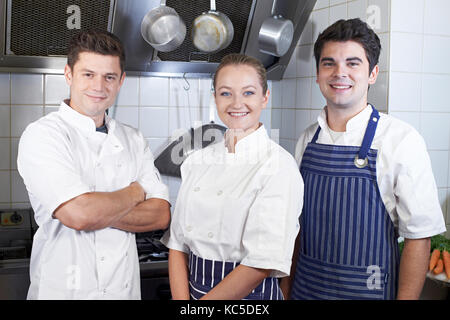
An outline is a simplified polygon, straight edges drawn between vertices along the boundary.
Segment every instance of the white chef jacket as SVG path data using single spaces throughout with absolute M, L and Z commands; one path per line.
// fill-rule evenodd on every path
M 153 163 L 153 157 L 142 134 L 136 129 L 122 124 L 107 116 L 105 122 L 108 129 L 108 134 L 97 132 L 93 120 L 77 112 L 63 102 L 58 112 L 51 113 L 28 126 L 22 136 L 19 144 L 18 169 L 24 180 L 39 228 L 34 237 L 30 266 L 31 283 L 28 294 L 28 299 L 140 299 L 140 278 L 138 257 L 134 233 L 111 228 L 94 231 L 77 231 L 67 227 L 52 217 L 54 210 L 63 203 L 75 197 L 88 192 L 112 192 L 126 187 L 135 181 L 139 182 L 147 193 L 146 198 L 159 198 L 168 200 L 168 189 L 161 181 L 159 174 Z
M 377 181 L 382 200 L 400 236 L 413 239 L 429 237 L 446 231 L 444 220 L 438 197 L 437 189 L 433 174 L 430 160 L 424 140 L 416 130 L 408 124 L 387 114 L 380 113 L 380 117 L 371 149 L 378 150 L 376 166 Z M 295 156 L 297 163 L 301 164 L 302 157 L 307 145 L 312 139 L 319 125 L 321 129 L 317 143 L 322 144 L 346 146 L 361 146 L 366 128 L 373 109 L 370 103 L 365 109 L 348 121 L 345 133 L 333 135 L 328 126 L 325 108 L 318 117 L 318 123 L 311 125 L 300 137 L 296 146 Z
M 262 125 L 259 129 L 238 141 L 235 147 L 235 153 L 229 153 L 222 142 L 207 147 L 194 153 L 185 160 L 181 167 L 182 181 L 169 231 L 164 236 L 162 240 L 169 248 L 187 253 L 191 251 L 196 255 L 208 260 L 237 262 L 250 267 L 273 270 L 271 276 L 278 277 L 289 275 L 295 241 L 299 228 L 299 219 L 303 202 L 303 181 L 293 157 L 269 138 L 265 129 Z

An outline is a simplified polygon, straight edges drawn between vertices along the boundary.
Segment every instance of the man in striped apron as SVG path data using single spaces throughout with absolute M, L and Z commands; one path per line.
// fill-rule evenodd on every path
M 430 248 L 429 236 L 445 231 L 442 213 L 437 196 L 437 191 L 425 145 L 419 134 L 410 126 L 388 115 L 381 114 L 367 102 L 368 87 L 375 83 L 378 73 L 378 59 L 381 47 L 378 36 L 360 19 L 339 20 L 320 34 L 314 48 L 317 67 L 317 82 L 328 103 L 319 118 L 319 124 L 314 124 L 300 137 L 296 152 L 305 186 L 303 211 L 300 218 L 300 231 L 296 246 L 291 274 L 294 282 L 289 282 L 290 299 L 418 299 L 425 279 Z M 418 159 L 408 159 L 402 163 L 402 154 L 396 154 L 396 150 L 419 153 Z M 399 229 L 405 238 L 405 249 L 400 260 L 398 244 Z M 424 175 L 414 180 L 417 171 L 423 171 Z M 417 203 L 425 203 L 424 208 L 415 208 Z M 390 167 L 407 169 L 388 171 Z M 423 180 L 426 187 L 420 186 Z
M 305 188 L 304 208 L 301 218 L 300 255 L 297 263 L 296 280 L 292 294 L 292 298 L 372 299 L 392 299 L 396 296 L 399 259 L 397 236 L 392 222 L 381 199 L 376 180 L 376 168 L 377 150 L 371 150 L 370 146 L 375 134 L 379 117 L 378 111 L 374 108 L 361 147 L 353 147 L 324 145 L 315 143 L 320 132 L 320 126 L 304 152 L 300 169 L 307 188 Z

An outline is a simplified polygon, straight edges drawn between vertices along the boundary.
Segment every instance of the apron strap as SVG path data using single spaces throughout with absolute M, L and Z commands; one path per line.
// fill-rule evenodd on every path
M 361 159 L 365 159 L 367 156 L 369 150 L 373 141 L 380 116 L 378 111 L 372 106 L 373 111 L 369 120 L 360 150 L 359 149 L 358 158 Z
M 312 141 L 311 139 L 311 143 L 316 143 L 317 140 L 320 132 L 321 128 L 319 125 L 315 133 L 315 136 L 314 134 Z
M 358 158 L 361 159 L 365 159 L 371 146 L 372 142 L 373 141 L 380 116 L 378 111 L 372 106 L 373 110 L 367 126 L 361 147 L 358 154 Z M 311 141 L 311 143 L 316 143 L 317 140 L 320 132 L 321 128 L 319 125 Z

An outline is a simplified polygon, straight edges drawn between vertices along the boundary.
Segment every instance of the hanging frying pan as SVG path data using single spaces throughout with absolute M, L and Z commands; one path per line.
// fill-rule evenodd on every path
M 210 122 L 201 126 L 196 128 L 192 128 L 176 140 L 170 143 L 159 155 L 154 162 L 155 167 L 159 170 L 160 174 L 176 177 L 181 177 L 180 167 L 186 158 L 194 151 L 205 148 L 209 145 L 223 140 L 223 137 L 227 129 L 224 126 L 214 123 L 214 110 L 215 108 L 214 97 L 211 93 L 209 108 Z M 189 91 L 189 85 L 185 90 Z
M 192 27 L 192 38 L 194 46 L 200 51 L 210 53 L 219 51 L 229 46 L 232 41 L 234 34 L 234 29 L 231 21 L 228 16 L 216 10 L 216 4 L 215 0 L 210 0 L 210 11 L 203 13 L 194 20 Z
M 174 9 L 170 7 L 166 6 L 166 0 L 161 0 L 160 6 L 149 11 L 142 20 L 141 27 L 141 34 L 145 41 L 151 45 L 155 49 L 159 51 L 166 52 L 172 51 L 182 44 L 185 38 L 186 32 L 186 25 Z

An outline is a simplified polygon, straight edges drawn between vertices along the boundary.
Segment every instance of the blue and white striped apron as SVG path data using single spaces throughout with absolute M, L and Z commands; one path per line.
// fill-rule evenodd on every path
M 197 300 L 207 293 L 213 288 L 235 268 L 239 265 L 239 262 L 227 262 L 208 260 L 195 255 L 191 252 L 189 255 L 189 287 L 191 298 Z M 247 296 L 242 300 L 283 300 L 283 296 L 279 284 L 278 279 L 271 277 L 266 278 Z
M 396 231 L 381 198 L 376 178 L 376 168 L 377 150 L 370 149 L 379 119 L 379 112 L 374 107 L 361 147 L 325 145 L 316 143 L 320 130 L 319 126 L 312 141 L 307 145 L 300 168 L 301 173 L 305 183 L 304 206 L 300 221 L 300 250 L 291 295 L 291 299 L 395 299 L 398 285 L 398 275 L 399 255 Z

